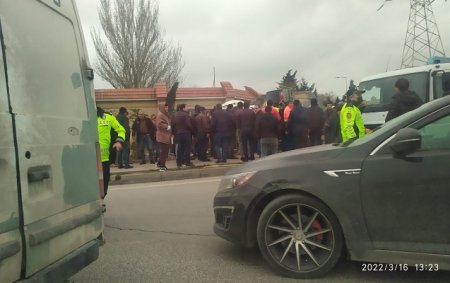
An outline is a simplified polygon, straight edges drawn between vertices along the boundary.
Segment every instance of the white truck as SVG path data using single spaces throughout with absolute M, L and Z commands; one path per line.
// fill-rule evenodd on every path
M 99 191 L 102 187 L 102 175 L 98 149 L 97 119 L 93 85 L 93 72 L 90 67 L 74 0 L 0 0 L 0 224 L 0 282 L 62 282 L 92 262 L 97 259 L 103 227 L 102 203 Z
M 372 129 L 384 123 L 392 96 L 395 94 L 394 85 L 396 80 L 403 77 L 409 81 L 409 89 L 416 92 L 425 103 L 443 96 L 442 79 L 450 75 L 450 63 L 444 63 L 440 64 L 434 64 L 398 70 L 384 73 L 367 77 L 362 79 L 359 85 L 359 90 L 365 91 L 362 98 L 366 101 L 367 105 L 363 110 L 363 117 L 366 127 Z

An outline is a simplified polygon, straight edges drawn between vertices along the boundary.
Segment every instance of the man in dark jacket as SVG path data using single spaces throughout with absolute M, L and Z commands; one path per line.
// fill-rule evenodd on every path
M 269 156 L 278 152 L 278 142 L 280 126 L 280 122 L 278 120 L 272 113 L 272 107 L 266 105 L 265 112 L 258 117 L 256 124 L 256 135 L 260 142 L 261 150 L 261 157 Z
M 198 110 L 198 114 L 195 117 L 196 128 L 197 130 L 196 136 L 196 140 L 198 144 L 198 160 L 206 162 L 206 161 L 210 161 L 207 157 L 207 151 L 210 129 L 210 123 L 209 119 L 206 115 L 205 111 L 205 107 L 200 106 Z
M 302 107 L 299 100 L 295 100 L 293 109 L 291 111 L 286 128 L 287 133 L 287 137 L 289 145 L 289 149 L 295 149 L 304 147 L 308 146 L 308 118 L 306 110 Z
M 130 138 L 131 132 L 129 122 L 127 109 L 124 107 L 120 107 L 119 112 L 116 117 L 116 118 L 121 125 L 122 125 L 126 132 L 125 133 L 125 140 L 122 145 L 122 149 L 118 153 L 118 167 L 128 169 L 132 168 L 134 167 L 129 165 L 130 145 Z
M 392 96 L 392 101 L 389 107 L 389 110 L 385 120 L 386 122 L 404 114 L 419 107 L 423 103 L 419 96 L 413 91 L 408 90 L 409 86 L 409 81 L 404 78 L 399 78 L 395 84 L 396 94 Z
M 323 109 L 318 106 L 318 102 L 316 98 L 312 98 L 310 101 L 311 103 L 311 107 L 307 110 L 308 118 L 309 138 L 310 144 L 311 146 L 318 145 L 322 144 L 321 138 L 321 134 L 324 122 Z
M 232 111 L 235 120 L 236 128 L 236 136 L 238 148 L 239 155 L 241 156 L 241 160 L 244 155 L 241 137 L 241 130 L 238 125 L 237 121 L 239 113 L 244 109 L 242 100 L 237 103 L 237 107 Z M 234 148 L 232 152 L 234 156 Z
M 237 143 L 237 137 L 236 118 L 236 112 L 237 108 L 233 108 L 233 104 L 228 104 L 227 107 L 226 112 L 230 113 L 233 120 L 232 128 L 229 135 L 228 142 L 228 149 L 227 158 L 230 159 L 237 159 L 237 158 L 234 153 Z
M 322 132 L 322 138 L 321 136 L 322 141 L 326 144 L 337 142 L 337 140 L 339 132 L 339 122 L 338 124 L 339 118 L 336 109 L 333 108 L 333 104 L 329 99 L 326 104 L 326 109 L 324 112 L 324 124 Z
M 217 104 L 215 110 L 212 115 L 211 126 L 211 130 L 214 136 L 214 144 L 215 152 L 217 159 L 216 163 L 225 163 L 227 159 L 227 155 L 229 147 L 229 141 L 231 133 L 235 134 L 235 126 L 233 118 L 231 113 L 223 110 L 221 104 Z
M 175 114 L 171 122 L 172 131 L 174 134 L 177 141 L 178 146 L 176 155 L 176 159 L 177 167 L 181 167 L 183 165 L 190 166 L 194 165 L 190 161 L 191 144 L 191 140 L 193 131 L 192 119 L 189 114 L 186 110 L 186 104 L 180 104 L 178 110 Z
M 281 121 L 281 116 L 279 112 L 279 109 L 276 107 L 274 107 L 274 103 L 273 100 L 269 99 L 267 102 L 267 106 L 270 106 L 271 111 L 270 111 L 274 116 L 275 117 L 276 117 L 278 121 Z M 262 111 L 264 113 L 266 108 L 263 108 Z
M 245 162 L 249 160 L 255 160 L 254 154 L 255 142 L 255 135 L 256 115 L 253 111 L 249 109 L 250 104 L 247 100 L 243 105 L 243 109 L 238 112 L 236 116 L 236 124 L 240 134 L 240 139 L 242 148 L 243 156 L 241 156 L 241 160 Z

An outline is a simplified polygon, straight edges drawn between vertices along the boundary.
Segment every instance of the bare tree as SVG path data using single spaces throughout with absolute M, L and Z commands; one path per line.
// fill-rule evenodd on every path
M 99 16 L 104 35 L 92 28 L 91 33 L 98 56 L 98 61 L 95 67 L 98 74 L 116 88 L 131 88 L 150 87 L 159 81 L 165 82 L 167 86 L 172 86 L 176 81 L 181 82 L 180 74 L 184 66 L 180 45 L 173 46 L 173 44 L 164 40 L 164 35 L 159 26 L 159 8 L 158 3 L 151 0 L 101 0 L 101 6 L 99 10 Z

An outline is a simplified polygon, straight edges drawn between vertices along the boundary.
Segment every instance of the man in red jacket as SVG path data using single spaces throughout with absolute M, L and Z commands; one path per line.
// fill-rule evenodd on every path
M 150 163 L 154 165 L 156 157 L 153 152 L 154 146 L 155 141 L 156 143 L 156 128 L 152 121 L 145 114 L 141 109 L 138 114 L 138 118 L 134 122 L 132 128 L 132 136 L 136 137 L 138 145 L 138 155 L 141 160 L 140 164 L 144 164 L 146 163 L 144 151 L 146 147 L 149 153 Z

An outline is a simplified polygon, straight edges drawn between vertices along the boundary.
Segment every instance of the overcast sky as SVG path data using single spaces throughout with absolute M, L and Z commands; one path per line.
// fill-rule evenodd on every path
M 337 1 L 325 0 L 160 0 L 160 26 L 165 31 L 167 40 L 180 43 L 185 64 L 182 87 L 209 87 L 213 85 L 213 66 L 216 71 L 216 86 L 222 81 L 230 81 L 235 88 L 241 89 L 245 86 L 250 86 L 262 94 L 275 88 L 289 69 L 298 70 L 297 79 L 304 77 L 310 84 L 315 83 L 319 93 L 332 92 L 341 96 L 345 91 L 346 79 L 339 79 L 335 76 L 342 76 L 359 82 L 362 77 L 400 68 L 401 59 L 409 13 L 410 0 L 392 0 L 377 12 L 384 0 L 341 0 Z M 76 0 L 83 28 L 91 63 L 97 60 L 90 33 L 91 27 L 99 27 L 98 12 L 100 0 Z M 436 0 L 433 7 L 446 55 L 450 56 L 450 3 L 443 0 Z M 96 75 L 95 88 L 112 88 L 109 84 Z

